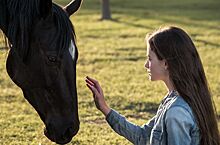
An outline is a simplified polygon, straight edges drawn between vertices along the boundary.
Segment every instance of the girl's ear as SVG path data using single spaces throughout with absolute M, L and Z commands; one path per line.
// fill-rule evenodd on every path
M 168 64 L 166 60 L 164 58 L 163 63 L 164 69 L 167 70 L 168 68 Z
M 52 0 L 40 0 L 40 15 L 44 18 L 46 18 L 50 13 L 51 15 L 52 9 Z

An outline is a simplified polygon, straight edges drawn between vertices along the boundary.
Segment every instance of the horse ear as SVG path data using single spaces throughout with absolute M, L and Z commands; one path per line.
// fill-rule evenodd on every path
M 52 11 L 52 0 L 40 0 L 40 15 L 44 18 L 48 16 Z
M 67 12 L 69 16 L 73 14 L 80 8 L 82 1 L 83 0 L 72 0 L 69 4 L 64 7 L 64 10 Z
M 7 19 L 7 9 L 6 0 L 0 0 L 0 29 L 7 35 L 8 20 Z

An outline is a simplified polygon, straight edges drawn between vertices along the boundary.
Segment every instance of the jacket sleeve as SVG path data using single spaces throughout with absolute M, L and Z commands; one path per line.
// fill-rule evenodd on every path
M 147 123 L 141 126 L 136 125 L 126 120 L 124 116 L 120 115 L 119 113 L 112 109 L 108 115 L 107 114 L 106 119 L 108 123 L 115 132 L 124 137 L 134 144 L 137 145 L 146 145 L 149 140 L 150 135 L 154 124 L 154 118 L 153 118 Z
M 191 143 L 192 137 L 191 139 L 190 132 L 193 127 L 194 129 L 195 124 L 192 114 L 186 109 L 182 107 L 178 106 L 173 106 L 175 107 L 172 107 L 168 110 L 167 111 L 165 119 L 166 128 L 167 134 L 167 138 L 168 144 L 179 145 L 190 145 Z

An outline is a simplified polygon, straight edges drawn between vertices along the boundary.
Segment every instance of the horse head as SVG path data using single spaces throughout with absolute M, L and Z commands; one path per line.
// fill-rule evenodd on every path
M 24 96 L 37 112 L 45 125 L 44 134 L 52 141 L 62 144 L 70 142 L 73 136 L 76 135 L 79 129 L 79 124 L 77 100 L 76 75 L 76 64 L 78 53 L 75 41 L 75 35 L 73 27 L 70 21 L 69 16 L 76 12 L 79 8 L 81 4 L 81 0 L 76 0 L 71 2 L 63 8 L 53 3 L 52 0 L 1 0 L 0 5 L 0 27 L 8 39 L 10 49 L 7 60 L 6 67 L 8 73 L 13 82 L 22 89 Z

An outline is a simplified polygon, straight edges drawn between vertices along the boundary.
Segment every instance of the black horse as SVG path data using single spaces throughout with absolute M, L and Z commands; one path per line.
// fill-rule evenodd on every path
M 73 27 L 70 21 L 69 16 L 76 12 L 79 8 L 81 4 L 81 0 L 76 0 L 71 2 L 63 8 L 53 3 L 52 0 L 0 0 L 0 28 L 8 39 L 10 49 L 6 64 L 7 72 L 14 83 L 22 89 L 24 96 L 35 109 L 44 123 L 45 127 L 44 133 L 50 140 L 60 144 L 64 144 L 70 142 L 73 136 L 76 135 L 79 129 L 79 124 L 77 100 L 76 77 L 76 63 L 78 55 L 77 48 L 75 44 L 75 35 Z

